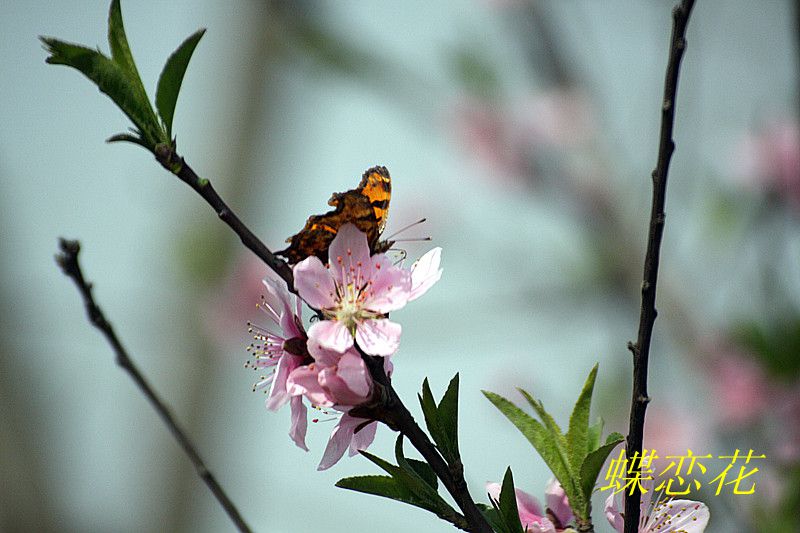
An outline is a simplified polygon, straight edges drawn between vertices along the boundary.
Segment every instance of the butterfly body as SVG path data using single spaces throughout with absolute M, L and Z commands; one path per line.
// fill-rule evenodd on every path
M 285 257 L 290 264 L 295 264 L 310 256 L 315 256 L 325 263 L 328 259 L 328 248 L 343 224 L 351 223 L 366 234 L 371 253 L 381 253 L 389 249 L 393 242 L 381 241 L 380 238 L 386 223 L 391 195 L 391 180 L 388 170 L 382 166 L 375 166 L 364 173 L 358 186 L 354 189 L 332 195 L 328 202 L 334 209 L 324 214 L 310 216 L 302 230 L 285 241 L 290 244 L 287 248 L 276 253 Z

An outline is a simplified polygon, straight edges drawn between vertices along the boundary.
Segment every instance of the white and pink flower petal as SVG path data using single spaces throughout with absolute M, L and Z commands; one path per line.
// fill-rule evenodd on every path
M 338 402 L 348 405 L 357 405 L 369 399 L 372 389 L 372 380 L 364 362 L 359 354 L 352 350 L 345 353 L 341 358 L 337 366 L 337 375 L 341 378 L 348 388 L 355 396 L 355 401 L 347 402 Z
M 319 471 L 328 469 L 340 460 L 350 445 L 353 438 L 355 429 L 364 420 L 348 416 L 344 413 L 335 427 L 330 437 L 321 461 L 318 467 Z
M 292 397 L 290 405 L 291 409 L 291 426 L 289 434 L 294 443 L 303 450 L 308 451 L 308 448 L 305 442 L 305 438 L 307 431 L 307 409 L 303 402 L 302 396 Z
M 356 340 L 361 348 L 367 353 L 371 355 L 387 357 L 393 355 L 399 347 L 400 338 L 402 329 L 400 324 L 395 323 L 387 319 L 368 319 L 362 321 L 357 325 L 356 332 Z
M 314 342 L 324 349 L 331 350 L 339 353 L 343 353 L 353 346 L 353 338 L 350 332 L 344 324 L 336 320 L 320 320 L 312 325 L 308 332 L 309 340 L 309 348 Z
M 710 518 L 709 508 L 701 502 L 686 500 L 665 500 L 657 504 L 652 510 L 647 521 L 645 531 L 652 533 L 667 531 L 679 531 L 683 533 L 702 533 L 706 528 Z
M 413 301 L 421 296 L 440 279 L 443 271 L 440 267 L 441 255 L 441 248 L 437 247 L 424 254 L 421 258 L 412 265 L 410 273 L 411 277 L 411 287 L 408 301 Z
M 334 279 L 329 271 L 316 256 L 310 256 L 293 267 L 295 287 L 300 297 L 311 307 L 317 309 L 333 308 L 336 304 L 336 288 Z
M 279 360 L 274 373 L 271 388 L 266 403 L 267 409 L 275 411 L 281 407 L 288 401 L 290 396 L 287 391 L 287 380 L 290 373 L 295 369 L 300 366 L 301 358 L 288 354 L 284 354 Z
M 302 366 L 291 372 L 287 380 L 287 391 L 292 396 L 298 396 L 302 395 L 309 399 L 313 404 L 328 407 L 333 406 L 335 402 L 331 400 L 327 392 L 319 383 L 319 374 L 321 370 L 318 366 L 313 364 L 306 366 Z
M 345 274 L 360 269 L 366 270 L 370 263 L 370 252 L 366 235 L 350 222 L 340 227 L 328 250 L 330 268 L 335 278 L 344 285 L 347 283 Z
M 361 424 L 367 424 L 356 431 L 350 444 L 349 455 L 352 456 L 356 455 L 361 450 L 366 450 L 374 440 L 378 424 L 375 422 L 367 423 L 368 421 L 364 419 L 355 419 L 357 420 L 361 420 Z M 342 416 L 351 416 L 346 414 Z
M 395 266 L 387 256 L 382 253 L 372 257 L 372 264 L 365 296 L 363 302 L 363 307 L 380 314 L 385 314 L 399 309 L 405 306 L 409 298 L 411 287 L 411 277 L 409 271 Z
M 551 478 L 545 488 L 545 500 L 546 506 L 558 520 L 563 527 L 573 520 L 573 515 L 568 498 L 562 486 L 555 478 Z

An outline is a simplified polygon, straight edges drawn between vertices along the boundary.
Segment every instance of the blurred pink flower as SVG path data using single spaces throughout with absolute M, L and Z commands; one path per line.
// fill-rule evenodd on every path
M 740 427 L 755 422 L 763 414 L 770 404 L 771 387 L 763 370 L 753 356 L 732 345 L 721 343 L 712 348 L 712 357 L 709 367 L 709 383 L 712 395 L 711 403 L 716 407 L 715 411 L 721 425 Z
M 263 282 L 265 267 L 263 262 L 252 254 L 252 252 L 236 258 L 230 266 L 223 279 L 217 285 L 210 288 L 205 298 L 208 303 L 201 306 L 204 316 L 204 323 L 209 332 L 209 337 L 225 344 L 229 342 L 238 344 L 242 343 L 242 331 L 241 326 L 252 316 L 252 305 L 256 303 L 257 295 L 263 292 Z M 228 346 L 220 346 L 219 353 L 229 353 Z
M 795 207 L 800 209 L 800 129 L 795 121 L 776 120 L 769 123 L 760 131 L 745 138 L 738 148 L 738 173 L 750 184 L 762 187 Z
M 543 512 L 539 501 L 533 496 L 515 487 L 515 493 L 520 521 L 526 532 L 537 533 L 556 533 L 564 530 L 573 519 L 573 514 L 566 495 L 563 489 L 556 479 L 551 479 L 548 483 L 545 490 L 547 509 Z M 498 501 L 502 485 L 492 482 L 486 483 L 486 489 L 491 499 Z
M 707 526 L 710 516 L 709 510 L 705 503 L 688 500 L 662 499 L 658 496 L 655 501 L 651 501 L 653 494 L 653 480 L 643 480 L 644 491 L 641 496 L 640 508 L 641 514 L 638 531 L 640 533 L 702 533 Z M 616 495 L 612 493 L 607 499 L 605 505 L 605 514 L 608 521 L 616 531 L 622 533 L 624 529 L 624 517 L 618 506 Z
M 594 136 L 596 130 L 589 101 L 582 92 L 571 90 L 554 90 L 548 92 L 538 93 L 505 106 L 489 101 L 471 99 L 463 101 L 456 107 L 455 128 L 468 151 L 506 175 L 538 175 L 541 161 L 552 157 L 553 153 L 573 149 L 585 143 Z
M 371 399 L 373 392 L 373 381 L 360 355 L 352 348 L 342 354 L 324 347 L 312 339 L 308 344 L 309 351 L 314 359 L 313 363 L 296 369 L 288 376 L 287 387 L 292 396 L 304 396 L 315 406 L 335 409 L 343 413 L 332 433 L 318 469 L 323 470 L 329 468 L 341 459 L 345 451 L 350 447 L 350 455 L 354 455 L 360 450 L 366 449 L 374 438 L 377 422 L 351 416 L 349 412 L 352 408 Z M 392 366 L 390 361 L 386 358 L 385 365 L 386 374 L 391 374 Z
M 315 323 L 309 330 L 309 336 L 325 348 L 344 354 L 356 343 L 370 355 L 390 356 L 398 349 L 402 326 L 385 318 L 386 314 L 404 307 L 406 303 L 419 297 L 432 286 L 442 273 L 439 267 L 440 249 L 431 250 L 408 271 L 395 265 L 385 254 L 370 255 L 366 236 L 352 224 L 345 224 L 339 230 L 329 249 L 330 262 L 326 266 L 315 256 L 308 257 L 294 267 L 295 285 L 301 298 L 312 307 L 321 311 L 325 318 Z

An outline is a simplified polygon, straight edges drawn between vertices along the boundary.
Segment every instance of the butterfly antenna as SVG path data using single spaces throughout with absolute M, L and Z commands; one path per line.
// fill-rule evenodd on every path
M 384 239 L 387 241 L 391 240 L 397 235 L 407 230 L 416 225 L 424 223 L 428 219 L 424 218 L 421 219 L 406 226 L 396 231 L 390 236 Z M 426 239 L 430 241 L 430 238 Z
M 393 242 L 397 243 L 398 242 L 412 242 L 427 241 L 431 241 L 433 237 L 429 236 L 424 237 L 407 238 L 401 239 L 393 239 Z

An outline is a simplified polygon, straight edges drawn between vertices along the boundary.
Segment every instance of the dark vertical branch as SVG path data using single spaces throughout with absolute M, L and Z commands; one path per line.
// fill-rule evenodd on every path
M 655 305 L 660 248 L 664 229 L 665 215 L 664 210 L 669 163 L 675 146 L 672 137 L 680 63 L 686 46 L 685 33 L 694 0 L 684 0 L 673 9 L 673 28 L 665 80 L 657 164 L 652 174 L 653 190 L 651 213 L 642 287 L 642 300 L 637 341 L 628 345 L 633 355 L 633 387 L 627 447 L 628 466 L 633 468 L 632 475 L 639 471 L 639 465 L 634 462 L 641 456 L 646 407 L 649 401 L 647 390 L 648 361 L 652 332 L 657 313 Z M 626 493 L 625 504 L 625 533 L 637 533 L 640 515 L 640 494 L 638 490 Z
M 80 248 L 79 242 L 60 239 L 61 252 L 57 254 L 56 259 L 63 272 L 74 281 L 81 293 L 91 323 L 103 333 L 116 355 L 116 361 L 131 377 L 153 406 L 194 466 L 198 474 L 215 496 L 239 531 L 250 533 L 250 529 L 233 503 L 204 463 L 190 438 L 179 425 L 168 408 L 138 369 L 119 340 L 114 330 L 93 298 L 91 283 L 86 281 L 78 263 L 78 255 Z

